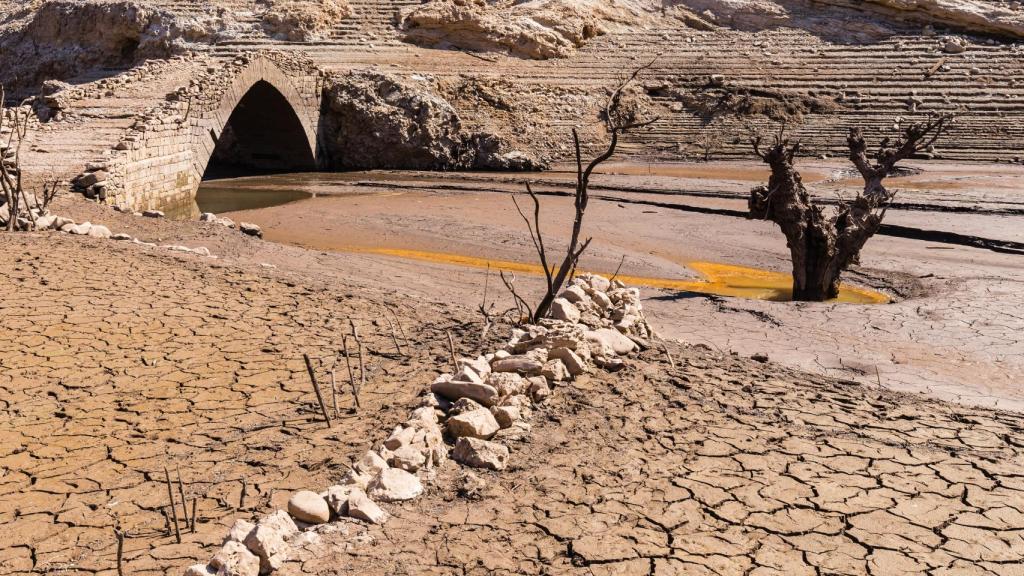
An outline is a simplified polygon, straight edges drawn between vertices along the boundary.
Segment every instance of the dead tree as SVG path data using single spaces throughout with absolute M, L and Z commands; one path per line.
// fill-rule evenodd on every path
M 770 220 L 778 225 L 786 236 L 792 259 L 793 273 L 793 299 L 803 301 L 824 301 L 838 296 L 841 273 L 851 265 L 859 263 L 860 252 L 867 240 L 877 232 L 894 194 L 884 187 L 883 180 L 894 172 L 897 163 L 929 149 L 948 129 L 953 117 L 942 115 L 906 127 L 895 143 L 886 137 L 881 143 L 872 163 L 868 156 L 867 146 L 860 128 L 851 129 L 848 139 L 849 157 L 864 179 L 864 189 L 850 202 L 841 199 L 837 208 L 828 210 L 812 201 L 794 164 L 801 144 L 789 142 L 780 130 L 771 148 L 762 152 L 760 136 L 753 139 L 754 150 L 772 170 L 768 186 L 760 186 L 751 191 L 748 204 L 750 218 Z
M 23 227 L 29 229 L 33 228 L 36 217 L 44 214 L 57 192 L 58 184 L 57 180 L 43 184 L 42 198 L 26 191 L 23 185 L 23 173 L 21 167 L 21 149 L 28 133 L 29 114 L 18 107 L 7 109 L 4 104 L 6 95 L 3 86 L 0 86 L 0 190 L 3 194 L 0 206 L 0 224 L 4 225 L 9 232 Z M 23 226 L 19 221 L 23 216 L 28 216 L 23 220 L 29 224 Z M 5 140 L 3 134 L 9 130 Z
M 565 255 L 557 266 L 550 266 L 540 226 L 540 203 L 537 195 L 527 183 L 526 188 L 533 203 L 532 219 L 526 215 L 513 194 L 513 200 L 520 215 L 525 221 L 545 276 L 546 286 L 544 296 L 534 309 L 530 310 L 523 299 L 514 291 L 514 285 L 501 275 L 518 306 L 523 306 L 531 323 L 546 317 L 554 300 L 574 273 L 581 256 L 593 238 L 582 239 L 584 219 L 589 200 L 588 188 L 590 179 L 595 169 L 614 155 L 621 135 L 630 130 L 646 126 L 658 121 L 657 117 L 644 120 L 637 119 L 640 112 L 635 103 L 625 102 L 626 89 L 642 71 L 653 65 L 653 61 L 637 69 L 612 92 L 605 106 L 602 119 L 610 136 L 610 140 L 605 150 L 585 166 L 582 159 L 581 144 L 577 130 L 572 128 L 572 134 L 577 175 L 574 198 L 575 214 Z

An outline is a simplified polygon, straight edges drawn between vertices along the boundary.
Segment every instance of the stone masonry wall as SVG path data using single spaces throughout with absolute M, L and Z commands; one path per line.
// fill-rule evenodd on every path
M 165 103 L 143 114 L 104 159 L 90 164 L 78 180 L 79 186 L 106 202 L 129 210 L 138 211 L 159 207 L 167 211 L 191 210 L 193 200 L 220 135 L 237 104 L 253 85 L 262 80 L 268 82 L 281 93 L 293 108 L 299 118 L 315 158 L 320 158 L 317 141 L 323 75 L 309 61 L 275 52 L 254 52 L 240 55 L 227 62 L 211 64 L 203 74 L 189 85 L 169 94 Z

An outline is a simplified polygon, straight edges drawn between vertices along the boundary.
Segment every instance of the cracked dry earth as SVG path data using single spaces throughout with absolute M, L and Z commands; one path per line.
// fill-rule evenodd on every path
M 404 404 L 436 376 L 434 354 L 448 358 L 445 332 L 419 317 L 416 310 L 396 309 L 416 356 L 407 360 L 396 355 L 390 332 L 381 328 L 384 300 L 371 304 L 342 290 L 268 277 L 271 272 L 253 265 L 248 270 L 123 244 L 41 235 L 3 235 L 0 253 L 3 327 L 0 338 L 0 574 L 39 572 L 113 573 L 116 550 L 113 526 L 117 519 L 127 533 L 124 568 L 128 574 L 175 574 L 198 558 L 207 558 L 233 520 L 284 505 L 292 490 L 325 485 L 347 470 L 348 457 L 368 448 L 370 439 L 405 416 Z M 339 426 L 326 430 L 301 355 L 305 351 L 315 358 L 333 358 L 350 318 L 358 325 L 367 349 L 367 383 L 359 414 L 349 414 L 351 394 L 341 396 Z M 179 469 L 188 499 L 197 498 L 196 533 L 185 532 L 180 545 L 166 532 L 164 466 L 175 480 Z M 327 387 L 328 360 L 319 375 Z M 436 341 L 436 350 L 415 340 Z M 447 318 L 435 309 L 432 318 Z
M 306 561 L 293 563 L 285 573 L 420 574 L 787 574 L 983 574 L 1020 575 L 1024 558 L 1024 418 L 1015 413 L 974 409 L 827 380 L 733 356 L 718 356 L 701 347 L 672 346 L 675 369 L 659 351 L 648 351 L 639 363 L 619 374 L 583 379 L 559 390 L 537 419 L 529 440 L 513 447 L 513 472 L 491 476 L 478 500 L 460 496 L 454 470 L 424 501 L 396 510 L 394 520 L 372 532 L 377 544 L 339 551 L 331 536 L 306 551 Z
M 511 468 L 501 473 L 476 472 L 486 485 L 467 480 L 452 461 L 440 469 L 421 499 L 387 508 L 394 518 L 383 526 L 322 529 L 280 573 L 301 574 L 973 574 L 1019 575 L 1024 557 L 1024 416 L 901 395 L 712 351 L 706 347 L 669 344 L 674 367 L 664 353 L 652 349 L 619 374 L 596 374 L 561 388 L 536 412 L 531 435 L 512 444 Z M 243 262 L 224 263 L 115 243 L 53 235 L 4 236 L 1 315 L 6 321 L 0 349 L 3 414 L 0 426 L 0 572 L 115 573 L 114 517 L 128 530 L 125 573 L 180 575 L 185 566 L 210 557 L 232 521 L 282 507 L 292 489 L 325 486 L 408 412 L 408 403 L 447 361 L 445 328 L 451 328 L 468 355 L 480 328 L 466 309 L 453 305 L 395 306 L 407 335 L 408 360 L 395 355 L 389 332 L 381 326 L 383 296 L 373 289 L 353 295 L 338 281 L 328 285 Z M 345 414 L 331 431 L 320 423 L 300 353 L 323 357 L 334 351 L 349 316 L 358 321 L 368 345 L 371 371 L 359 415 Z M 198 528 L 178 545 L 165 529 L 163 467 L 180 468 L 189 494 L 198 496 Z M 238 509 L 243 479 L 248 487 L 245 505 Z

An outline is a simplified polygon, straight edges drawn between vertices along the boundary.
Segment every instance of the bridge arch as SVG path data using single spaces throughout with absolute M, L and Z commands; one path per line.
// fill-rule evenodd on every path
M 322 78 L 315 66 L 275 58 L 273 54 L 258 53 L 245 56 L 214 68 L 191 89 L 189 97 L 179 99 L 176 106 L 167 107 L 157 116 L 146 119 L 123 140 L 108 163 L 111 175 L 107 201 L 134 210 L 157 209 L 181 215 L 194 215 L 196 191 L 212 164 L 231 164 L 250 169 L 309 171 L 321 166 L 322 148 L 319 143 Z
M 319 119 L 319 94 L 304 96 L 293 84 L 292 79 L 271 60 L 262 57 L 253 60 L 235 76 L 220 96 L 215 108 L 206 114 L 205 121 L 200 123 L 202 130 L 194 130 L 193 161 L 197 187 L 210 168 L 211 162 L 217 161 L 252 170 L 312 170 L 319 165 L 319 152 L 317 142 Z

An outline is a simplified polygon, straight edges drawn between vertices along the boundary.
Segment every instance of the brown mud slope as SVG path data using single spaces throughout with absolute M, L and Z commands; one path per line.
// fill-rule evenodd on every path
M 249 247 L 263 244 L 238 236 L 218 249 L 222 259 L 197 259 L 130 245 L 62 235 L 0 236 L 4 330 L 0 335 L 0 574 L 60 571 L 75 574 L 115 572 L 114 521 L 126 528 L 125 573 L 179 575 L 186 565 L 209 558 L 231 522 L 281 507 L 293 489 L 327 485 L 408 411 L 407 404 L 448 360 L 446 329 L 452 329 L 462 353 L 475 352 L 480 327 L 467 308 L 409 301 L 392 295 L 402 287 L 350 289 L 363 279 L 341 280 L 327 270 L 297 273 L 261 266 Z M 285 566 L 284 573 L 435 574 L 652 574 L 814 574 L 1017 574 L 1024 557 L 1024 417 L 1019 414 L 969 408 L 880 391 L 694 347 L 670 346 L 674 368 L 664 353 L 651 350 L 621 373 L 599 375 L 560 389 L 537 416 L 529 439 L 513 444 L 512 468 L 501 475 L 478 474 L 484 485 L 459 477 L 459 468 L 449 461 L 422 500 L 388 507 L 395 518 L 384 527 L 308 534 L 305 560 Z M 349 317 L 359 324 L 369 347 L 370 381 L 362 394 L 363 410 L 329 431 L 320 421 L 300 356 L 332 357 Z M 163 467 L 181 471 L 189 498 L 198 497 L 198 528 L 179 545 L 165 529 Z M 401 319 L 413 357 L 399 357 L 380 317 L 391 303 Z M 281 248 L 282 256 L 310 261 L 316 254 Z M 173 233 L 174 223 L 153 223 L 153 234 Z

